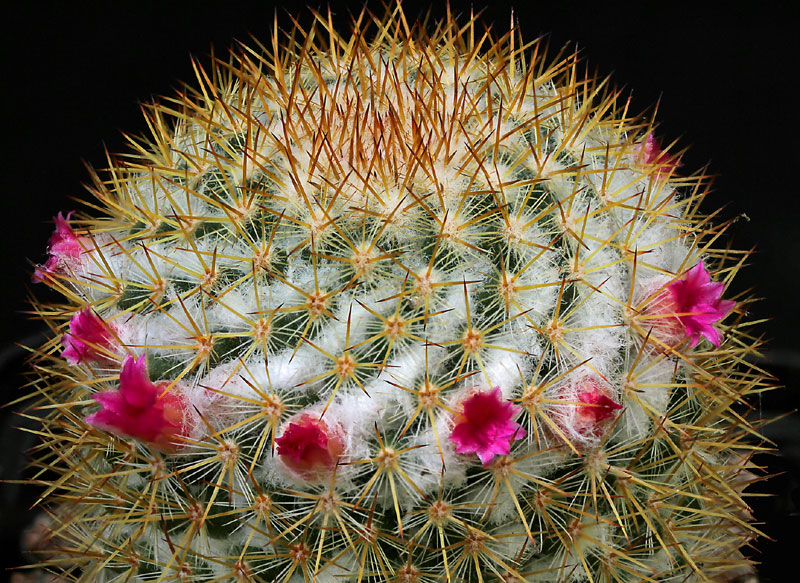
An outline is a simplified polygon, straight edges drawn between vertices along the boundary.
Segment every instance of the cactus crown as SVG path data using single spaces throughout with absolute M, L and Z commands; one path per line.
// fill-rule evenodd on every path
M 48 260 L 33 277 L 64 294 L 64 304 L 36 304 L 57 335 L 36 354 L 35 413 L 44 425 L 36 466 L 50 475 L 48 495 L 58 545 L 48 563 L 68 581 L 589 581 L 600 582 L 713 580 L 748 562 L 735 550 L 754 535 L 741 495 L 752 429 L 732 407 L 767 386 L 762 373 L 746 361 L 759 344 L 746 330 L 744 298 L 720 299 L 746 256 L 719 242 L 723 231 L 697 208 L 709 189 L 707 175 L 677 176 L 678 153 L 655 142 L 651 121 L 632 115 L 607 82 L 581 76 L 575 54 L 548 61 L 539 43 L 523 43 L 516 29 L 497 39 L 474 20 L 447 19 L 431 31 L 408 20 L 398 2 L 381 18 L 362 11 L 349 37 L 336 34 L 330 15 L 317 14 L 310 29 L 293 28 L 282 43 L 243 49 L 206 70 L 197 65 L 197 85 L 145 108 L 150 134 L 92 183 L 94 215 L 59 216 Z

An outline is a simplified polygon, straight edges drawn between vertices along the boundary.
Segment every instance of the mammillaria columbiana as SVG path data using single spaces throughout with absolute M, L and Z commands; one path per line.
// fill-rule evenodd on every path
M 705 174 L 685 174 L 676 145 L 659 142 L 652 119 L 634 115 L 606 81 L 582 76 L 575 54 L 550 61 L 538 43 L 523 43 L 517 29 L 497 39 L 475 20 L 449 18 L 431 30 L 409 21 L 398 2 L 376 19 L 366 11 L 354 19 L 352 36 L 339 36 L 327 15 L 318 14 L 313 29 L 295 29 L 286 42 L 242 49 L 198 72 L 196 86 L 145 108 L 150 132 L 129 155 L 93 178 L 89 210 L 58 215 L 46 262 L 35 270 L 34 281 L 64 294 L 62 303 L 35 305 L 55 335 L 34 357 L 37 375 L 31 412 L 45 425 L 34 465 L 57 474 L 47 492 L 57 544 L 46 562 L 69 581 L 568 582 L 717 581 L 747 561 L 737 550 L 755 535 L 738 484 L 747 474 L 753 429 L 736 410 L 770 383 L 747 359 L 760 345 L 747 331 L 746 299 L 726 291 L 746 255 L 719 242 L 722 229 L 700 210 L 709 185 Z

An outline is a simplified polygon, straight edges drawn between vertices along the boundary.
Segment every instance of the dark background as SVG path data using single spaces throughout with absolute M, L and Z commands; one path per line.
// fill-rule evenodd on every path
M 614 11 L 600 11 L 601 3 L 519 1 L 514 11 L 526 40 L 547 34 L 552 48 L 577 44 L 587 64 L 630 92 L 634 112 L 658 106 L 659 134 L 667 143 L 679 137 L 679 146 L 692 146 L 683 159 L 685 172 L 707 166 L 718 178 L 705 210 L 724 207 L 723 218 L 741 217 L 730 232 L 738 249 L 756 247 L 757 253 L 735 284 L 736 292 L 753 286 L 762 300 L 751 309 L 755 317 L 772 317 L 760 328 L 769 339 L 766 365 L 788 389 L 764 396 L 762 408 L 765 415 L 797 408 L 800 379 L 800 310 L 797 306 L 800 261 L 798 165 L 800 158 L 796 88 L 798 42 L 788 3 L 750 4 L 749 8 L 717 10 L 700 4 L 681 7 L 672 2 L 607 3 Z M 0 402 L 9 401 L 20 384 L 21 352 L 13 342 L 34 343 L 42 326 L 26 316 L 25 294 L 34 262 L 43 262 L 54 213 L 80 207 L 68 197 L 84 197 L 85 163 L 102 169 L 106 151 L 121 152 L 126 148 L 122 131 L 137 135 L 147 130 L 137 104 L 174 92 L 180 80 L 192 80 L 191 54 L 207 65 L 212 44 L 220 55 L 236 40 L 267 39 L 274 16 L 287 28 L 303 1 L 197 2 L 28 3 L 4 9 L 2 68 L 4 107 L 0 115 L 3 152 L 0 162 L 0 193 L 5 221 L 0 229 L 2 314 L 0 329 Z M 766 435 L 778 443 L 784 455 L 764 455 L 758 459 L 771 473 L 784 472 L 758 488 L 776 496 L 752 499 L 757 518 L 778 542 L 760 541 L 761 581 L 779 581 L 796 559 L 800 528 L 800 417 L 795 414 L 765 428 Z M 35 496 L 34 489 L 8 485 L 0 491 L 0 543 L 11 561 L 16 561 L 16 530 L 28 517 L 21 509 Z M 2 410 L 0 473 L 5 479 L 19 476 L 15 452 L 27 445 L 20 433 L 9 433 L 10 411 Z M 484 10 L 483 20 L 506 32 L 512 9 L 496 0 Z M 432 6 L 433 15 L 444 14 L 444 3 L 404 3 L 410 19 Z M 330 2 L 342 30 L 350 23 L 346 2 Z M 450 2 L 454 12 L 469 12 L 469 2 Z M 366 4 L 379 11 L 379 1 Z

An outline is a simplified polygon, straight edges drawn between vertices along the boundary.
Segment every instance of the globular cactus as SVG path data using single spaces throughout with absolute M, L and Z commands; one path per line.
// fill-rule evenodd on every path
M 46 483 L 54 550 L 41 561 L 68 582 L 176 581 L 619 582 L 718 581 L 750 563 L 737 550 L 757 534 L 742 498 L 757 434 L 746 416 L 749 397 L 769 387 L 768 378 L 747 360 L 760 346 L 745 320 L 748 300 L 725 291 L 748 254 L 732 250 L 700 205 L 708 191 L 708 175 L 681 175 L 679 151 L 656 140 L 652 120 L 628 113 L 628 101 L 604 81 L 582 76 L 576 54 L 550 60 L 537 42 L 524 44 L 516 29 L 496 39 L 473 20 L 448 18 L 434 29 L 412 23 L 397 3 L 380 19 L 365 11 L 354 20 L 352 36 L 338 36 L 330 16 L 315 13 L 315 26 L 213 63 L 209 72 L 197 65 L 197 85 L 145 108 L 150 134 L 93 180 L 88 211 L 58 216 L 46 263 L 37 268 L 33 279 L 63 294 L 64 302 L 35 304 L 56 334 L 36 355 L 30 415 L 42 419 L 34 482 Z

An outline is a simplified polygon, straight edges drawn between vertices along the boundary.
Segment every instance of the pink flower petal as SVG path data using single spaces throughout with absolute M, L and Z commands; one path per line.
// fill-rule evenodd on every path
M 64 347 L 62 355 L 69 363 L 74 365 L 84 362 L 95 362 L 99 363 L 106 362 L 111 360 L 106 352 L 115 352 L 119 347 L 112 332 L 112 328 L 88 307 L 86 307 L 71 317 L 69 325 L 70 331 L 63 335 L 62 340 Z
M 48 241 L 48 251 L 50 255 L 45 264 L 36 268 L 32 277 L 34 283 L 42 282 L 56 274 L 64 271 L 67 266 L 80 260 L 88 247 L 88 237 L 78 237 L 70 226 L 69 221 L 74 211 L 70 211 L 65 218 L 61 212 L 54 218 L 55 230 Z
M 696 346 L 703 337 L 717 347 L 721 345 L 723 338 L 721 333 L 712 325 L 721 320 L 731 312 L 735 306 L 735 302 L 721 299 L 724 289 L 724 283 L 711 281 L 711 276 L 701 261 L 665 287 L 653 295 L 653 298 L 643 310 L 645 321 L 655 337 L 667 345 L 675 345 L 684 338 L 688 338 L 690 347 Z
M 649 166 L 651 165 L 658 166 L 655 172 L 654 177 L 659 178 L 671 175 L 680 164 L 680 158 L 671 155 L 661 149 L 660 145 L 652 133 L 649 133 L 643 144 L 639 143 L 634 146 L 634 160 L 636 164 Z
M 117 415 L 124 415 L 128 408 L 125 401 L 119 390 L 115 391 L 106 391 L 94 394 L 92 398 L 102 406 L 101 412 Z
M 335 467 L 344 450 L 344 442 L 342 436 L 323 421 L 308 413 L 302 413 L 290 422 L 280 437 L 276 438 L 277 454 L 285 465 L 296 474 L 306 479 L 313 480 L 320 480 L 328 476 Z
M 49 242 L 49 252 L 53 255 L 65 257 L 77 258 L 84 252 L 84 248 L 80 242 L 80 238 L 76 236 L 69 223 L 70 218 L 74 211 L 70 211 L 65 218 L 60 212 L 54 219 L 56 229 Z
M 521 439 L 527 435 L 523 427 L 511 420 L 519 413 L 520 408 L 502 399 L 502 394 L 499 387 L 495 387 L 489 391 L 476 392 L 462 402 L 462 411 L 456 424 L 448 437 L 456 446 L 456 452 L 464 454 L 476 453 L 485 466 L 491 462 L 495 455 L 509 455 L 512 441 Z
M 555 420 L 571 444 L 579 448 L 595 442 L 602 436 L 623 406 L 609 396 L 610 389 L 598 379 L 590 377 L 584 377 L 556 389 L 557 393 L 557 400 L 565 402 L 556 408 Z
M 159 392 L 155 385 L 150 381 L 145 357 L 141 357 L 137 360 L 130 356 L 127 356 L 124 362 L 120 374 L 120 392 L 121 396 L 130 407 L 137 408 L 145 408 L 152 407 L 158 396 Z
M 701 337 L 705 338 L 715 346 L 720 347 L 722 340 L 722 334 L 712 325 L 725 317 L 735 307 L 735 302 L 720 299 L 724 289 L 724 284 L 717 282 L 711 282 L 710 275 L 701 261 L 686 272 L 682 278 L 674 282 L 667 288 L 671 296 L 676 316 L 683 326 L 692 347 L 697 345 Z
M 139 440 L 162 449 L 171 450 L 185 429 L 187 410 L 187 405 L 182 396 L 172 391 L 167 391 L 150 381 L 144 356 L 137 359 L 129 355 L 124 359 L 120 376 L 120 389 L 102 392 L 94 395 L 94 399 L 101 405 L 101 409 L 85 418 L 88 423 L 100 429 Z
M 578 394 L 578 399 L 580 403 L 578 414 L 582 417 L 591 421 L 594 425 L 598 425 L 607 420 L 612 419 L 616 415 L 615 411 L 622 409 L 622 405 L 616 402 L 602 392 L 596 383 L 588 381 Z

